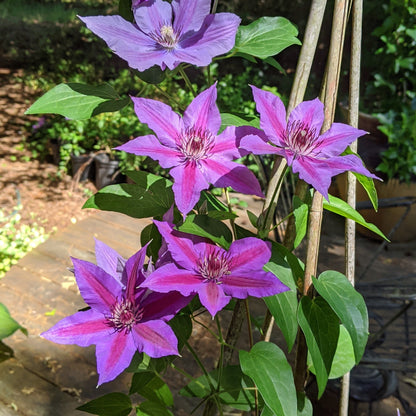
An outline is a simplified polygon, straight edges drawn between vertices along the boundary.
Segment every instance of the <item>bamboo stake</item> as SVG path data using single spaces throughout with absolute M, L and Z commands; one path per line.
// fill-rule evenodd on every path
M 351 126 L 358 127 L 359 99 L 360 70 L 361 52 L 362 24 L 363 4 L 362 0 L 353 0 L 352 13 L 352 32 L 350 72 L 349 97 L 349 106 L 348 121 Z M 355 233 L 356 227 L 354 221 L 347 219 L 345 225 L 345 253 L 346 257 L 345 260 L 346 276 L 353 286 L 355 282 Z M 349 395 L 350 383 L 350 372 L 342 377 L 339 416 L 348 416 Z M 347 203 L 355 209 L 356 203 L 356 177 L 350 172 L 347 173 Z M 357 143 L 356 141 L 349 146 L 355 153 L 357 150 Z
M 287 110 L 288 115 L 303 99 L 310 74 L 312 64 L 316 49 L 324 15 L 327 0 L 313 0 L 311 6 L 305 31 L 303 42 L 298 61 L 295 75 Z M 265 207 L 276 203 L 279 193 L 278 191 L 273 201 L 273 193 L 287 165 L 286 160 L 280 157 L 275 160 L 272 174 L 266 195 Z M 263 326 L 263 338 L 266 342 L 270 340 L 274 319 L 267 309 L 265 320 Z M 284 244 L 287 248 L 292 246 L 295 238 L 293 215 L 289 220 L 286 230 Z M 307 184 L 302 181 L 298 181 L 296 193 L 302 200 L 307 190 Z
M 340 73 L 341 62 L 344 39 L 349 6 L 349 0 L 336 0 L 335 2 L 330 45 L 326 75 L 326 81 L 324 91 L 324 113 L 325 117 L 321 132 L 328 130 L 332 123 L 334 117 Z M 309 219 L 308 236 L 308 245 L 306 258 L 305 273 L 303 291 L 303 295 L 311 295 L 310 291 L 312 284 L 312 276 L 316 275 L 320 240 L 323 209 L 323 197 L 319 192 L 315 192 L 313 198 Z M 302 341 L 303 336 L 300 334 L 295 365 L 295 386 L 298 391 L 303 391 L 306 379 L 306 362 L 307 352 L 306 343 Z

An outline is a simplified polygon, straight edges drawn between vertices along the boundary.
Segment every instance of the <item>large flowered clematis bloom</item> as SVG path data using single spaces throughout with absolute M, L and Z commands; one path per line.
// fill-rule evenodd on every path
M 275 95 L 252 86 L 253 94 L 257 109 L 260 114 L 260 126 L 264 131 L 267 138 L 251 135 L 244 136 L 240 143 L 240 147 L 255 154 L 277 154 L 286 158 L 288 165 L 292 167 L 293 172 L 299 173 L 299 177 L 311 185 L 327 199 L 332 177 L 346 171 L 352 171 L 372 178 L 379 179 L 365 168 L 359 158 L 352 154 L 343 156 L 339 156 L 351 143 L 367 132 L 342 123 L 333 123 L 330 129 L 321 135 L 320 133 L 324 119 L 324 106 L 318 99 L 302 102 L 291 112 L 286 123 L 286 112 L 283 102 Z
M 96 344 L 97 369 L 99 376 L 98 385 L 113 380 L 129 365 L 135 352 L 143 352 L 154 358 L 170 355 L 178 355 L 176 335 L 167 323 L 182 308 L 188 304 L 191 298 L 185 298 L 177 292 L 159 294 L 138 286 L 145 280 L 144 266 L 146 246 L 127 260 L 123 259 L 118 253 L 101 242 L 96 241 L 96 251 L 97 265 L 83 260 L 73 259 L 74 273 L 82 296 L 91 309 L 78 312 L 64 319 L 40 336 L 54 342 L 64 344 L 76 344 L 83 347 Z
M 145 155 L 157 160 L 163 168 L 171 168 L 170 173 L 174 179 L 173 190 L 177 207 L 185 215 L 193 208 L 200 198 L 200 192 L 212 184 L 217 187 L 225 187 L 230 186 L 235 190 L 242 193 L 263 196 L 260 186 L 254 175 L 247 167 L 231 160 L 241 157 L 238 147 L 239 135 L 242 130 L 233 126 L 228 127 L 221 133 L 216 135 L 221 125 L 221 118 L 216 102 L 217 92 L 215 84 L 195 98 L 185 111 L 183 119 L 167 105 L 159 101 L 142 98 L 133 98 L 135 111 L 140 121 L 147 124 L 157 134 L 138 137 L 116 148 L 137 155 Z
M 90 30 L 103 39 L 114 52 L 129 63 L 130 67 L 143 71 L 155 65 L 160 66 L 163 70 L 167 67 L 172 70 L 182 62 L 200 66 L 205 66 L 211 63 L 213 57 L 226 53 L 234 47 L 236 33 L 241 20 L 237 15 L 230 13 L 224 13 L 210 14 L 210 0 L 174 0 L 170 3 L 162 0 L 148 0 L 137 5 L 135 1 L 133 9 L 135 24 L 128 22 L 120 16 L 100 16 L 80 17 Z
M 243 299 L 249 296 L 260 297 L 271 296 L 289 290 L 276 276 L 263 270 L 263 266 L 269 261 L 271 254 L 270 243 L 251 237 L 238 240 L 233 242 L 228 251 L 204 240 L 204 239 L 175 231 L 171 225 L 165 222 L 154 221 L 159 231 L 166 242 L 174 262 L 166 264 L 154 271 L 146 280 L 143 285 L 156 291 L 163 293 L 175 290 L 186 296 L 198 293 L 202 305 L 206 307 L 209 313 L 213 316 L 227 305 L 232 297 Z

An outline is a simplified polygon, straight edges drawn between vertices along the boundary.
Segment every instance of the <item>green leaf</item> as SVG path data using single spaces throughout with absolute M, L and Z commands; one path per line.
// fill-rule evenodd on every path
M 83 208 L 93 208 L 102 210 L 120 212 L 135 218 L 143 218 L 163 215 L 172 205 L 174 201 L 172 189 L 172 183 L 166 179 L 157 176 L 143 171 L 133 172 L 129 172 L 128 176 L 134 180 L 137 184 L 120 184 L 107 186 L 99 191 L 85 202 Z
M 301 392 L 297 392 L 297 409 L 298 411 L 297 416 L 313 416 L 313 408 L 311 403 L 307 396 L 303 393 Z
M 272 252 L 272 259 L 265 265 L 264 269 L 271 272 L 276 276 L 285 284 L 290 288 L 290 290 L 276 295 L 263 298 L 276 323 L 282 332 L 287 344 L 288 350 L 289 352 L 292 348 L 297 337 L 298 325 L 296 314 L 298 305 L 296 285 L 294 279 L 291 267 L 284 257 L 275 249 Z
M 141 72 L 137 70 L 133 72 L 136 73 L 139 78 L 149 84 L 158 84 L 162 82 L 165 78 L 166 76 L 165 70 L 164 72 L 158 65 L 155 65 L 146 70 Z
M 268 64 L 270 65 L 281 72 L 282 74 L 286 75 L 286 72 L 284 68 L 272 57 L 269 57 L 263 60 L 263 61 Z
M 174 403 L 172 394 L 168 386 L 158 375 L 153 372 L 138 372 L 133 375 L 132 383 L 129 394 L 137 393 L 150 401 L 159 403 L 164 406 L 167 407 L 173 406 L 173 402 Z
M 313 278 L 313 284 L 318 293 L 325 299 L 339 318 L 349 333 L 353 343 L 356 363 L 358 364 L 364 352 L 368 337 L 368 314 L 364 299 L 360 293 L 359 294 L 343 274 L 335 271 L 326 271 L 321 274 L 318 279 Z
M 321 397 L 325 389 L 329 375 L 337 345 L 339 334 L 339 319 L 328 304 L 323 298 L 319 297 L 312 300 L 308 296 L 304 296 L 300 302 L 298 312 L 298 322 L 305 336 L 306 341 L 316 373 L 316 377 L 318 386 L 318 397 Z
M 354 350 L 351 338 L 348 332 L 344 326 L 340 324 L 340 330 L 339 337 L 336 350 L 328 379 L 335 379 L 341 377 L 352 369 L 355 365 L 355 359 Z M 308 368 L 312 373 L 316 374 L 316 371 L 314 367 L 309 353 L 308 355 Z
M 27 336 L 27 330 L 23 327 L 16 321 L 12 318 L 6 306 L 0 303 L 0 340 L 1 340 L 12 335 L 15 331 L 20 330 Z
M 274 344 L 266 342 L 259 342 L 248 352 L 241 350 L 239 354 L 241 367 L 243 372 L 252 378 L 256 385 L 267 406 L 273 411 L 276 416 L 297 416 L 296 393 L 291 366 L 288 363 L 284 353 Z
M 238 365 L 232 365 L 222 368 L 220 386 L 218 384 L 219 371 L 216 369 L 209 373 L 210 384 L 204 374 L 192 381 L 186 386 L 180 390 L 179 394 L 186 397 L 193 397 L 206 398 L 216 394 L 221 402 L 236 409 L 248 411 L 254 408 L 255 398 L 253 389 L 254 385 L 250 378 L 243 374 Z M 215 391 L 211 391 L 210 383 Z
M 182 314 L 178 314 L 167 323 L 170 325 L 173 330 L 178 340 L 178 350 L 181 351 L 184 345 L 188 340 L 191 336 L 192 332 L 192 321 L 189 315 Z
M 51 89 L 36 101 L 24 114 L 42 114 L 46 113 L 59 114 L 71 119 L 86 119 L 103 112 L 120 110 L 130 102 L 129 98 L 121 99 L 116 92 L 110 85 L 106 84 L 98 86 L 93 86 L 77 83 L 70 83 L 66 84 L 60 84 Z
M 136 415 L 139 416 L 174 416 L 172 412 L 168 409 L 162 405 L 156 402 L 148 401 L 141 403 L 136 409 Z
M 128 416 L 132 410 L 132 406 L 130 398 L 126 394 L 116 392 L 107 394 L 97 399 L 95 399 L 77 408 L 77 410 L 85 411 L 84 412 L 101 416 Z
M 277 54 L 287 47 L 295 44 L 300 45 L 301 43 L 296 37 L 298 32 L 295 26 L 288 20 L 282 17 L 263 17 L 246 26 L 240 26 L 237 33 L 235 45 L 233 51 L 252 55 L 263 59 Z
M 158 258 L 159 252 L 162 242 L 162 238 L 155 224 L 153 222 L 142 229 L 140 236 L 140 242 L 142 247 L 150 242 L 147 248 L 146 253 L 148 257 L 152 257 L 153 261 L 156 261 Z
M 206 215 L 199 215 L 191 214 L 186 217 L 185 223 L 178 227 L 180 231 L 203 237 L 209 238 L 209 239 L 225 248 L 230 246 L 232 239 L 232 234 L 229 228 L 222 222 Z
M 383 238 L 388 241 L 387 237 L 386 237 L 378 227 L 373 224 L 366 222 L 360 213 L 354 209 L 346 202 L 339 198 L 329 195 L 329 202 L 324 199 L 323 206 L 326 210 L 330 211 L 350 219 L 372 231 Z
M 374 180 L 373 179 L 361 174 L 354 172 L 350 172 L 356 177 L 359 182 L 363 187 L 367 193 L 368 196 L 373 206 L 375 211 L 379 210 L 378 209 L 378 198 L 376 189 L 374 184 Z M 352 154 L 356 156 L 361 159 L 359 155 L 355 152 L 352 151 L 350 147 L 346 147 L 348 148 L 343 152 L 343 155 Z M 345 177 L 345 181 L 347 181 L 346 176 Z
M 374 184 L 374 180 L 373 179 L 361 174 L 355 173 L 357 172 L 352 172 L 356 177 L 359 182 L 363 187 L 367 193 L 368 196 L 372 204 L 375 211 L 377 212 L 378 210 L 378 197 L 376 189 Z
M 295 219 L 296 236 L 294 243 L 294 249 L 299 245 L 305 236 L 307 231 L 309 212 L 309 208 L 308 204 L 304 203 L 298 196 L 294 196 L 293 201 L 293 205 L 294 209 L 293 212 Z
M 241 117 L 237 115 L 229 113 L 221 113 L 221 119 L 222 123 L 221 126 L 221 130 L 223 130 L 227 127 L 232 126 L 240 127 L 238 126 L 251 126 L 256 128 L 260 128 L 260 122 L 258 117 L 253 117 L 255 116 L 250 117 L 249 119 Z M 248 116 L 243 115 L 246 117 Z

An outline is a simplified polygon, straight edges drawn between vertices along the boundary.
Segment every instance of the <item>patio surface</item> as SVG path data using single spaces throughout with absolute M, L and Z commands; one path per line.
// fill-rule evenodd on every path
M 28 338 L 18 331 L 4 342 L 14 350 L 15 357 L 0 363 L 0 416 L 80 416 L 86 413 L 73 410 L 83 403 L 111 391 L 119 391 L 127 393 L 130 377 L 126 375 L 95 389 L 97 380 L 94 347 L 84 348 L 68 345 L 58 345 L 40 338 L 39 334 L 52 326 L 55 322 L 85 306 L 76 286 L 72 273 L 68 271 L 71 256 L 95 262 L 93 237 L 98 238 L 115 249 L 123 256 L 128 257 L 140 247 L 139 238 L 140 232 L 150 221 L 130 218 L 121 214 L 97 211 L 87 218 L 54 235 L 19 261 L 1 281 L 0 301 L 6 305 L 15 319 L 29 331 Z M 383 250 L 359 284 L 372 312 L 379 320 L 372 325 L 375 330 L 381 321 L 383 326 L 403 306 L 416 299 L 416 242 L 390 244 L 387 250 Z M 375 367 L 396 370 L 399 380 L 400 395 L 416 410 L 416 307 L 410 304 L 408 309 L 387 328 L 382 342 L 374 351 L 377 355 Z M 331 269 L 342 271 L 344 250 L 343 234 L 343 220 L 331 214 L 324 216 L 320 261 L 320 271 Z M 357 276 L 361 273 L 380 243 L 358 235 L 357 240 Z M 372 416 L 396 415 L 396 406 L 406 415 L 395 396 L 373 403 Z M 330 408 L 331 398 L 330 392 L 323 400 L 319 416 L 336 415 L 337 411 Z M 368 405 L 352 403 L 350 415 L 369 415 Z M 179 398 L 177 415 L 188 415 L 191 408 L 188 401 Z M 212 341 L 197 339 L 198 348 L 203 349 Z M 180 385 L 182 381 L 176 378 L 174 384 Z

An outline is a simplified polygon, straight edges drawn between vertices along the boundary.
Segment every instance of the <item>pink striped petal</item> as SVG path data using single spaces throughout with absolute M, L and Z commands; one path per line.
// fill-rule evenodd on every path
M 270 92 L 264 91 L 256 87 L 251 86 L 257 110 L 260 114 L 260 127 L 264 130 L 270 141 L 279 146 L 284 146 L 284 140 L 286 132 L 286 110 L 283 103 L 279 97 Z
M 319 157 L 331 157 L 340 155 L 347 147 L 359 137 L 368 133 L 348 125 L 340 123 L 333 123 L 330 129 L 323 134 L 320 138 L 321 144 L 315 148 L 314 153 Z
M 198 131 L 200 129 L 203 133 L 206 129 L 213 134 L 217 133 L 221 125 L 221 120 L 220 113 L 216 104 L 217 92 L 216 83 L 209 88 L 201 93 L 193 100 L 184 113 L 183 117 L 184 125 L 187 127 L 192 127 Z
M 301 103 L 293 109 L 289 116 L 288 124 L 298 121 L 300 121 L 305 124 L 311 129 L 315 130 L 317 136 L 319 135 L 321 130 L 324 119 L 324 106 L 322 102 L 317 98 L 309 101 L 305 101 Z
M 41 337 L 56 343 L 63 344 L 75 344 L 84 347 L 97 343 L 102 338 L 107 336 L 113 332 L 113 329 L 109 327 L 103 314 L 99 313 L 92 309 L 89 310 L 75 313 L 75 314 L 65 318 L 60 321 L 51 328 L 41 334 Z
M 260 298 L 275 295 L 290 289 L 285 285 L 275 276 L 272 273 L 257 269 L 258 270 L 240 270 L 223 277 L 222 282 L 223 289 L 225 293 L 239 299 L 244 299 L 251 296 Z
M 165 293 L 176 291 L 185 296 L 192 295 L 198 292 L 204 285 L 200 277 L 191 271 L 177 268 L 174 264 L 166 264 L 153 272 L 145 281 L 142 285 L 142 287 L 146 287 L 156 292 Z
M 76 280 L 83 299 L 89 306 L 102 313 L 106 314 L 119 296 L 121 295 L 121 286 L 119 281 L 99 267 L 89 262 L 72 258 Z
M 215 281 L 211 281 L 206 283 L 202 286 L 198 292 L 201 304 L 206 308 L 211 315 L 213 317 L 229 303 L 232 297 L 225 295 L 221 285 L 214 282 Z
M 230 260 L 231 262 L 232 273 L 238 273 L 242 267 L 244 269 L 262 270 L 263 266 L 270 260 L 271 254 L 271 243 L 252 237 L 247 237 L 233 242 L 229 249 Z
M 207 189 L 209 185 L 199 167 L 197 162 L 190 160 L 184 164 L 171 169 L 170 174 L 174 179 L 174 183 L 172 189 L 174 193 L 175 202 L 180 212 L 185 216 L 191 211 L 199 200 L 201 191 Z
M 133 356 L 137 349 L 132 334 L 127 334 L 123 331 L 119 332 L 116 331 L 109 335 L 98 343 L 96 347 L 97 371 L 99 375 L 99 378 L 97 386 L 115 379 L 118 375 L 130 365 Z
M 143 156 L 148 156 L 155 160 L 158 160 L 160 164 L 163 168 L 170 168 L 177 165 L 181 156 L 177 151 L 161 144 L 156 137 L 152 135 L 148 135 L 135 138 L 122 145 L 115 148 L 115 150 L 125 151 L 125 152 Z
M 177 339 L 172 329 L 168 324 L 161 320 L 155 320 L 142 323 L 142 322 L 134 326 L 132 333 L 137 350 L 146 354 L 153 358 L 157 358 L 170 355 L 179 355 L 177 347 Z
M 265 197 L 258 181 L 254 174 L 245 166 L 239 163 L 213 157 L 209 159 L 203 160 L 199 163 L 204 166 L 205 176 L 208 182 L 212 183 L 216 187 L 226 187 L 231 186 L 235 191 L 251 195 L 256 195 L 260 197 Z
M 140 121 L 148 125 L 150 129 L 154 131 L 160 142 L 164 145 L 172 148 L 176 148 L 176 141 L 183 129 L 183 122 L 179 115 L 172 110 L 170 106 L 159 101 L 150 99 L 132 97 L 136 114 Z

